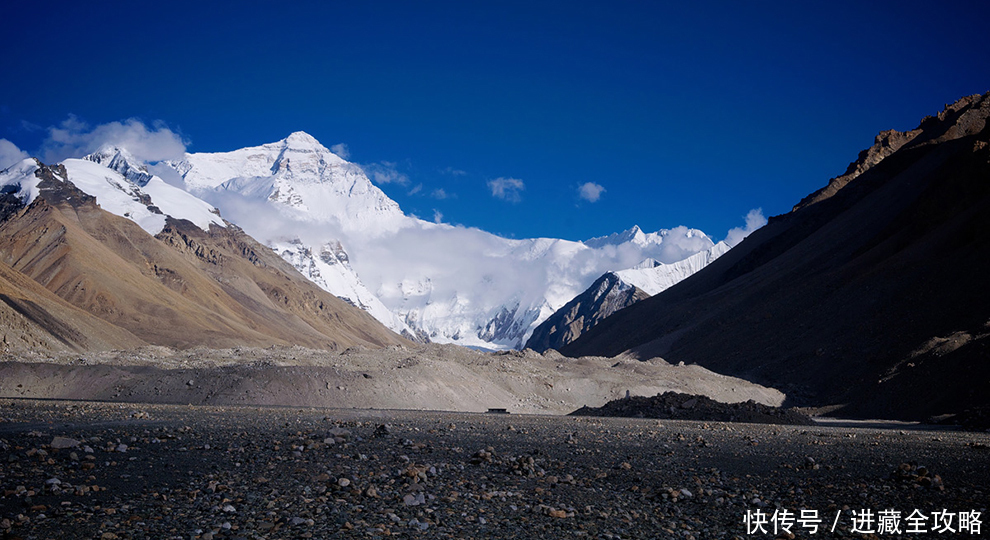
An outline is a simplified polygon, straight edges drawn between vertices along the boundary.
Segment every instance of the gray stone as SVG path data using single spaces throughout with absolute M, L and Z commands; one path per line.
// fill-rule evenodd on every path
M 52 449 L 61 449 L 74 448 L 80 446 L 81 443 L 82 442 L 74 439 L 56 436 L 53 439 L 50 445 Z

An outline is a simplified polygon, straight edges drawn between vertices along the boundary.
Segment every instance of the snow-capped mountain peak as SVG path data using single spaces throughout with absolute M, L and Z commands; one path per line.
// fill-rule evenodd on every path
M 549 238 L 507 239 L 476 229 L 434 224 L 407 215 L 373 183 L 358 165 L 345 161 L 305 132 L 296 132 L 277 142 L 227 152 L 187 154 L 183 160 L 166 163 L 182 176 L 189 191 L 220 207 L 226 217 L 256 238 L 269 245 L 304 274 L 330 292 L 364 308 L 393 330 L 427 337 L 433 341 L 496 349 L 521 347 L 536 326 L 606 272 L 626 269 L 650 257 L 661 263 L 672 263 L 713 247 L 713 241 L 701 231 L 680 227 L 648 233 L 636 226 L 624 232 L 583 242 Z
M 350 164 L 326 148 L 310 135 L 300 130 L 291 134 L 284 139 L 272 144 L 280 151 L 271 168 L 271 172 L 275 174 L 284 171 L 290 173 L 297 181 L 302 181 L 318 179 L 324 180 L 328 177 L 327 168 L 346 166 Z
M 185 160 L 166 162 L 181 175 L 189 191 L 220 206 L 230 202 L 232 196 L 250 204 L 261 202 L 269 208 L 273 207 L 292 220 L 319 225 L 350 234 L 371 237 L 394 232 L 410 224 L 412 219 L 404 215 L 399 206 L 370 181 L 361 168 L 340 158 L 307 133 L 299 131 L 277 142 L 228 152 L 187 154 Z M 234 216 L 224 212 L 235 221 L 250 228 L 250 221 L 258 216 Z
M 283 140 L 285 146 L 301 150 L 308 149 L 329 151 L 316 139 L 312 136 L 304 131 L 297 131 L 292 133 Z
M 152 179 L 153 175 L 149 173 L 147 167 L 142 164 L 129 153 L 126 149 L 113 145 L 103 145 L 96 151 L 82 158 L 100 164 L 119 173 L 125 178 L 139 186 L 144 186 Z
M 159 177 L 149 173 L 147 168 L 124 148 L 107 145 L 79 160 L 70 159 L 63 162 L 69 173 L 69 180 L 82 190 L 97 198 L 97 203 L 110 212 L 132 219 L 152 234 L 156 234 L 164 228 L 165 217 L 188 220 L 203 230 L 208 230 L 211 225 L 226 226 L 217 209 L 183 190 L 167 183 Z
M 639 241 L 636 243 L 641 243 L 646 240 L 646 236 L 638 225 L 634 225 L 633 227 L 627 230 L 605 236 L 591 238 L 584 241 L 584 244 L 593 248 L 599 248 L 608 245 L 618 245 L 634 241 Z
M 613 272 L 622 282 L 637 287 L 650 295 L 656 295 L 700 270 L 728 251 L 730 247 L 726 242 L 721 241 L 710 248 L 673 263 L 666 264 L 649 257 L 633 267 Z
M 34 173 L 41 168 L 41 162 L 34 158 L 27 158 L 12 165 L 0 172 L 0 186 L 2 193 L 15 195 L 26 204 L 30 204 L 39 194 L 38 184 L 41 180 Z
M 701 241 L 703 245 L 699 244 L 690 248 L 691 253 L 695 253 L 700 249 L 710 248 L 714 243 L 705 233 L 699 230 L 685 227 L 679 227 L 672 229 L 662 229 L 655 232 L 646 233 L 637 224 L 627 230 L 609 235 L 589 239 L 582 241 L 585 245 L 594 249 L 599 249 L 609 246 L 620 246 L 625 245 L 646 248 L 653 246 L 660 246 L 667 238 L 672 236 L 681 239 L 686 239 L 690 241 Z M 684 257 L 676 256 L 667 262 L 677 261 Z

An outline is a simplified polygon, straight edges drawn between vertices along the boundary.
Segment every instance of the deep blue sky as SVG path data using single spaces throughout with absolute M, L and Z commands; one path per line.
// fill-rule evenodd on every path
M 529 2 L 229 2 L 7 3 L 0 40 L 3 80 L 0 86 L 0 135 L 30 153 L 39 148 L 47 131 L 73 115 L 92 125 L 136 117 L 150 125 L 159 120 L 186 139 L 189 151 L 223 151 L 277 140 L 296 130 L 307 131 L 328 146 L 345 142 L 352 161 L 364 164 L 390 162 L 410 183 L 380 186 L 406 210 L 429 220 L 437 209 L 444 219 L 514 237 L 548 236 L 581 239 L 639 225 L 648 230 L 688 224 L 720 238 L 752 208 L 762 207 L 766 215 L 779 214 L 838 174 L 884 129 L 909 129 L 961 96 L 990 90 L 990 56 L 987 45 L 990 3 L 980 0 L 940 2 Z M 518 203 L 494 198 L 487 182 L 497 178 L 517 178 L 526 184 Z M 606 190 L 595 204 L 578 198 L 578 185 L 594 181 Z M 451 197 L 430 197 L 440 187 Z

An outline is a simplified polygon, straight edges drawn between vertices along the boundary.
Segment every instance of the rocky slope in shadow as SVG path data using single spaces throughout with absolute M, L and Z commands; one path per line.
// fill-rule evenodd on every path
M 905 134 L 884 133 L 843 175 L 797 205 L 791 213 L 777 217 L 705 269 L 663 293 L 633 305 L 608 318 L 560 352 L 573 356 L 631 354 L 643 359 L 661 355 L 669 361 L 693 363 L 785 390 L 794 404 L 843 405 L 837 414 L 917 419 L 986 404 L 990 398 L 990 316 L 986 308 L 990 303 L 990 128 L 990 98 L 990 94 L 964 98 Z

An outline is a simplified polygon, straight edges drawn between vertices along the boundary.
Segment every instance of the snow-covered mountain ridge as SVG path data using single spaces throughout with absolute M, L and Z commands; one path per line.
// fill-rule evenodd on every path
M 647 259 L 634 267 L 613 272 L 621 282 L 637 287 L 652 296 L 670 287 L 700 270 L 732 248 L 724 241 L 720 241 L 709 249 L 697 253 L 680 261 L 667 264 L 651 259 Z
M 212 206 L 181 189 L 166 183 L 159 177 L 151 174 L 122 148 L 106 146 L 82 159 L 66 159 L 61 164 L 65 167 L 66 177 L 59 180 L 70 182 L 83 192 L 96 198 L 97 204 L 106 211 L 132 220 L 150 234 L 158 234 L 165 226 L 167 217 L 187 220 L 204 230 L 209 230 L 210 225 L 226 226 L 218 211 Z M 34 173 L 40 169 L 39 161 L 29 158 L 0 172 L 0 185 L 5 193 L 12 193 L 29 205 L 38 195 L 38 184 L 41 180 Z
M 495 349 L 520 347 L 535 327 L 606 272 L 628 269 L 650 259 L 655 274 L 674 269 L 666 266 L 715 248 L 713 240 L 699 230 L 680 227 L 648 233 L 637 227 L 605 237 L 579 242 L 551 238 L 507 239 L 480 230 L 429 222 L 405 215 L 396 203 L 372 183 L 360 167 L 341 158 L 304 132 L 297 132 L 280 141 L 223 153 L 196 153 L 166 164 L 180 176 L 189 192 L 219 208 L 225 217 L 270 246 L 319 286 L 367 310 L 393 330 L 439 342 Z M 705 254 L 691 264 L 676 266 L 675 277 L 654 279 L 659 283 L 673 281 L 713 257 Z M 631 276 L 629 280 L 649 281 Z
M 606 272 L 624 271 L 623 281 L 651 292 L 661 290 L 704 266 L 728 247 L 714 244 L 702 231 L 681 227 L 648 233 L 637 227 L 608 236 L 578 242 L 552 238 L 506 239 L 480 230 L 424 221 L 407 215 L 371 181 L 361 168 L 339 157 L 308 135 L 299 131 L 278 142 L 222 153 L 187 154 L 184 159 L 149 168 L 120 147 L 106 146 L 82 159 L 65 159 L 66 180 L 96 199 L 101 208 L 136 222 L 152 235 L 161 232 L 168 217 L 188 220 L 205 230 L 227 224 L 220 214 L 269 246 L 315 284 L 365 311 L 396 332 L 418 339 L 494 349 L 521 347 L 535 327 Z M 37 161 L 28 159 L 0 173 L 0 187 L 29 203 L 37 196 Z

